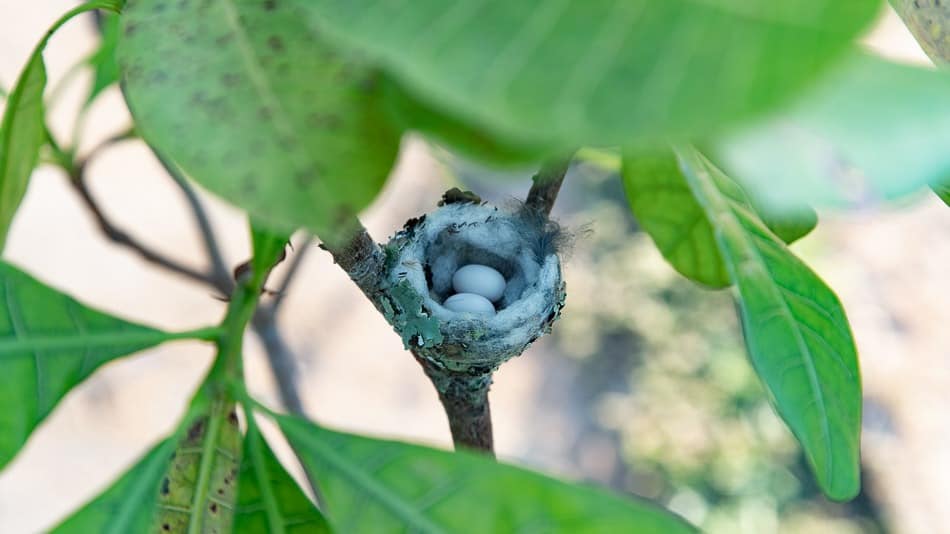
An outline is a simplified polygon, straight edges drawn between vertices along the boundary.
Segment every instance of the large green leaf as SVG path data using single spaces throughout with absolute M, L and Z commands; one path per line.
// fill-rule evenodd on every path
M 0 289 L 2 293 L 0 304 L 0 432 L 0 467 L 6 464 L 16 453 L 36 426 L 43 420 L 70 389 L 81 382 L 103 363 L 158 344 L 164 341 L 191 336 L 187 334 L 170 334 L 122 320 L 88 308 L 71 298 L 39 282 L 11 265 L 0 262 Z
M 105 491 L 68 518 L 53 530 L 53 534 L 123 534 L 149 531 L 162 478 L 174 450 L 174 440 L 167 439 L 152 449 L 135 465 Z
M 690 187 L 712 223 L 719 248 L 737 290 L 743 328 L 750 357 L 775 406 L 801 444 L 823 490 L 832 499 L 847 499 L 856 495 L 860 488 L 859 448 L 861 419 L 861 383 L 854 343 L 843 307 L 836 296 L 814 272 L 787 250 L 784 244 L 765 227 L 746 202 L 736 196 L 734 183 L 694 149 L 681 149 L 679 157 Z
M 303 225 L 323 236 L 337 229 L 341 217 L 365 207 L 378 193 L 393 164 L 398 149 L 399 133 L 384 120 L 374 73 L 329 48 L 285 1 L 239 0 L 181 1 L 175 0 L 129 0 L 122 16 L 122 30 L 117 53 L 127 99 L 143 137 L 177 162 L 189 175 L 212 191 L 250 211 L 259 220 L 284 231 Z
M 384 77 L 381 81 L 385 104 L 392 117 L 393 121 L 405 129 L 417 131 L 427 138 L 470 159 L 500 166 L 518 166 L 545 159 L 548 155 L 544 148 L 527 146 L 511 141 L 507 141 L 496 135 L 491 135 L 432 107 L 408 93 L 389 77 Z
M 311 476 L 318 481 L 327 503 L 328 518 L 337 532 L 377 533 L 392 532 L 451 533 L 534 532 L 664 534 L 690 533 L 696 531 L 676 516 L 645 502 L 619 497 L 595 488 L 558 481 L 533 472 L 498 463 L 481 455 L 465 452 L 452 453 L 403 443 L 372 439 L 329 431 L 298 418 L 280 417 L 278 422 Z
M 315 26 L 341 43 L 366 53 L 417 97 L 482 129 L 530 144 L 542 141 L 563 150 L 579 146 L 625 144 L 639 138 L 706 133 L 727 122 L 771 106 L 818 72 L 869 23 L 880 6 L 876 0 L 788 0 L 778 3 L 753 0 L 668 0 L 663 2 L 602 0 L 484 0 L 479 2 L 346 0 L 291 0 L 309 15 Z
M 630 207 L 640 226 L 654 241 L 662 254 L 676 270 L 688 278 L 712 287 L 722 288 L 730 285 L 731 281 L 718 249 L 710 222 L 702 208 L 696 201 L 679 168 L 677 159 L 671 151 L 652 153 L 624 153 L 622 179 Z
M 75 15 L 98 8 L 117 10 L 120 4 L 118 0 L 100 0 L 86 3 L 68 12 L 55 22 L 35 48 L 8 97 L 0 128 L 0 252 L 4 246 L 10 225 L 26 191 L 30 175 L 38 160 L 40 150 L 46 141 L 45 109 L 43 103 L 43 94 L 47 80 L 43 52 L 52 34 Z
M 818 84 L 785 109 L 723 139 L 716 147 L 717 158 L 728 172 L 764 201 L 772 210 L 784 210 L 802 203 L 838 206 L 858 206 L 907 194 L 950 174 L 950 73 L 890 63 L 868 56 L 855 54 L 844 61 Z
M 676 270 L 688 278 L 711 287 L 720 288 L 730 285 L 731 281 L 715 240 L 713 228 L 705 212 L 695 198 L 681 170 L 675 154 L 669 150 L 647 152 L 628 150 L 623 155 L 622 179 L 629 205 L 642 229 L 650 235 L 664 256 Z M 812 208 L 804 208 L 792 214 L 771 214 L 757 207 L 756 211 L 768 228 L 786 243 L 791 243 L 809 233 L 817 225 L 817 216 Z M 736 199 L 746 199 L 744 194 L 735 186 L 730 192 Z
M 330 533 L 329 526 L 321 513 L 302 491 L 282 466 L 263 438 L 249 409 L 246 413 L 248 424 L 245 438 L 243 460 L 239 482 L 238 497 L 234 533 L 239 534 L 254 534 L 266 532 L 271 534 L 312 533 Z

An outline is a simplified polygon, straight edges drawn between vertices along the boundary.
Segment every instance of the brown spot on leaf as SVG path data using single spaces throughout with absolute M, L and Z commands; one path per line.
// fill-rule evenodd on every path
M 195 440 L 200 439 L 203 434 L 204 430 L 205 420 L 201 419 L 191 425 L 188 430 L 187 437 L 188 440 Z
M 268 38 L 267 43 L 270 49 L 275 52 L 279 53 L 284 50 L 284 45 L 282 39 L 278 36 L 275 35 Z
M 232 72 L 228 72 L 220 76 L 221 83 L 227 87 L 232 87 L 236 85 L 240 82 L 242 78 L 240 74 Z

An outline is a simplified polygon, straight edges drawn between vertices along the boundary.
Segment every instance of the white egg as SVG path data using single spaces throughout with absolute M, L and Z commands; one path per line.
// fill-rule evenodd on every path
M 491 302 L 483 296 L 471 293 L 458 293 L 449 297 L 443 304 L 447 308 L 456 312 L 465 312 L 478 314 L 495 315 L 495 309 Z
M 493 302 L 499 300 L 504 293 L 506 286 L 506 280 L 498 271 L 488 266 L 477 264 L 469 264 L 460 268 L 454 273 L 452 281 L 453 287 L 457 293 L 473 293 L 481 296 Z

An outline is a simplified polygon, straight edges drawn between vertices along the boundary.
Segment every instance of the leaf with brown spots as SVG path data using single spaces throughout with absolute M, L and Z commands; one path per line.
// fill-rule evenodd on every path
M 214 400 L 206 410 L 186 419 L 188 423 L 165 473 L 165 480 L 159 492 L 155 516 L 152 522 L 152 532 L 231 532 L 233 524 L 242 446 L 242 438 L 233 403 Z
M 126 96 L 143 136 L 176 161 L 190 176 L 213 192 L 249 211 L 256 219 L 278 230 L 291 230 L 302 225 L 324 236 L 335 230 L 334 215 L 340 212 L 357 213 L 378 194 L 396 158 L 401 131 L 392 126 L 381 109 L 379 93 L 371 70 L 335 52 L 304 22 L 303 17 L 282 0 L 209 0 L 198 3 L 166 0 L 129 0 L 124 11 L 118 55 Z

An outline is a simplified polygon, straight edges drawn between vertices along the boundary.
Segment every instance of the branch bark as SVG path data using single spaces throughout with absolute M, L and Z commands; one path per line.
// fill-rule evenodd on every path
M 447 416 L 456 448 L 464 448 L 478 450 L 493 456 L 493 440 L 488 393 L 491 379 L 476 379 L 466 374 L 455 373 L 437 367 L 413 351 L 414 356 L 434 385 Z M 355 215 L 345 222 L 351 230 L 348 238 L 335 242 L 324 242 L 323 247 L 333 256 L 334 260 L 350 277 L 379 311 L 383 312 L 383 293 L 381 285 L 385 267 L 385 255 L 380 247 L 371 237 Z
M 532 179 L 533 183 L 526 200 L 525 204 L 548 217 L 553 207 L 570 164 L 570 159 L 547 161 Z

